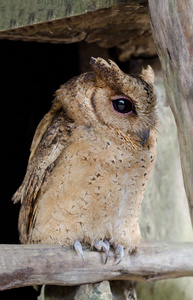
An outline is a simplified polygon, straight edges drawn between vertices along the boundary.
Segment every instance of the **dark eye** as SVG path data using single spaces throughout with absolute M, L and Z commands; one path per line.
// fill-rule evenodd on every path
M 123 98 L 122 97 L 114 99 L 111 100 L 111 104 L 115 112 L 119 113 L 120 114 L 128 114 L 132 112 L 133 112 L 133 104 L 131 100 L 127 98 Z

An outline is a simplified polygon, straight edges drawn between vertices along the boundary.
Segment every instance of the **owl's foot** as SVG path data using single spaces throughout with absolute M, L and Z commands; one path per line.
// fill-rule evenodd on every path
M 75 241 L 74 246 L 75 249 L 77 253 L 81 255 L 83 261 L 84 259 L 84 257 L 81 243 L 79 241 Z
M 106 239 L 104 241 L 100 240 L 95 240 L 93 245 L 97 250 L 101 250 L 106 253 L 105 264 L 106 264 L 108 259 L 110 247 L 110 244 Z M 124 256 L 124 249 L 122 245 L 120 244 L 116 244 L 118 245 L 111 244 L 114 247 L 115 251 L 115 258 L 118 258 L 118 260 L 116 263 L 117 266 L 122 260 Z M 84 260 L 84 256 L 81 243 L 79 241 L 75 241 L 74 246 L 75 249 L 77 253 L 81 255 L 82 259 L 83 260 Z
M 108 259 L 110 246 L 108 241 L 105 239 L 104 241 L 100 240 L 95 240 L 94 245 L 94 246 L 97 250 L 101 250 L 106 253 L 105 264 L 106 264 Z
M 114 247 L 115 249 L 115 256 L 116 258 L 119 257 L 119 259 L 116 264 L 117 265 L 121 262 L 124 256 L 124 249 L 122 245 L 120 244 L 119 244 Z

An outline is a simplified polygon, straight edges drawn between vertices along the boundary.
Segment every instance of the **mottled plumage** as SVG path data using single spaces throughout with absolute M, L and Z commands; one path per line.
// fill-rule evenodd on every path
M 140 240 L 139 213 L 144 190 L 154 163 L 156 154 L 156 127 L 157 123 L 156 106 L 156 98 L 154 92 L 154 73 L 150 66 L 139 76 L 132 76 L 123 73 L 113 61 L 107 62 L 100 58 L 91 58 L 92 72 L 83 74 L 70 80 L 57 91 L 51 110 L 44 116 L 37 129 L 33 140 L 26 174 L 23 183 L 13 197 L 14 202 L 22 201 L 19 219 L 19 228 L 21 243 L 59 243 L 65 245 L 74 245 L 77 250 L 81 252 L 81 244 L 93 245 L 97 248 L 105 248 L 107 253 L 109 243 L 117 249 L 117 253 L 123 256 L 123 249 L 128 252 L 132 251 Z

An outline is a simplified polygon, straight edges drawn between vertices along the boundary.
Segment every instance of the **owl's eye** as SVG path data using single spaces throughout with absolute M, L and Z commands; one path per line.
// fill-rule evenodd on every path
M 130 113 L 133 112 L 134 109 L 132 101 L 130 99 L 122 97 L 118 98 L 116 98 L 111 100 L 111 104 L 113 108 L 113 109 L 116 113 L 123 114 L 125 115 Z

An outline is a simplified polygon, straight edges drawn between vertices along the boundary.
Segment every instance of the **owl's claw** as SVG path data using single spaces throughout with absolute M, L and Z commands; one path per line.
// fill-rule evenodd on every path
M 110 246 L 109 242 L 105 239 L 104 242 L 106 246 L 107 251 L 106 249 L 105 253 L 106 251 L 106 256 L 105 263 L 106 265 L 108 258 L 109 254 Z
M 106 253 L 105 264 L 107 263 L 108 258 L 109 254 L 110 246 L 109 242 L 105 239 L 104 241 L 100 240 L 95 240 L 94 245 L 94 246 L 97 250 L 101 250 Z M 114 246 L 115 250 L 115 256 L 116 258 L 119 257 L 118 261 L 116 263 L 117 266 L 122 260 L 124 256 L 124 250 L 122 245 L 120 244 L 116 245 L 118 246 Z M 81 243 L 79 241 L 75 241 L 74 246 L 75 249 L 77 253 L 81 255 L 83 262 L 84 260 L 84 256 Z
M 115 257 L 120 257 L 117 263 L 115 264 L 117 265 L 121 262 L 124 256 L 124 250 L 122 245 L 118 244 L 115 248 Z
M 96 240 L 94 243 L 94 247 L 99 250 L 103 249 L 101 250 L 106 253 L 105 264 L 106 264 L 108 259 L 110 246 L 108 241 L 106 240 L 102 241 L 100 240 Z
M 81 243 L 79 241 L 75 241 L 74 246 L 75 249 L 77 253 L 79 253 L 81 256 L 83 261 L 84 261 L 84 257 Z

